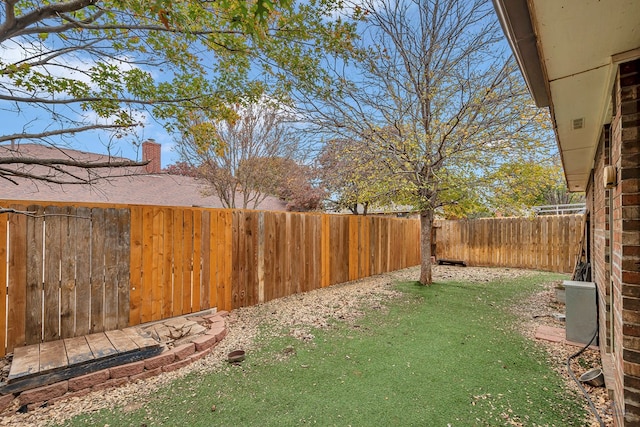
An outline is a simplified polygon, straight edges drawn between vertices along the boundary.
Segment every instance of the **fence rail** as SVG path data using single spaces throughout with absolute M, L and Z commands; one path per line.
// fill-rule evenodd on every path
M 172 207 L 49 203 L 41 205 L 4 202 L 2 206 L 29 213 L 0 213 L 0 302 L 0 356 L 19 346 L 129 326 L 195 312 L 214 307 L 227 310 L 256 304 L 276 298 L 419 264 L 419 221 L 407 219 Z
M 436 252 L 439 259 L 465 260 L 470 265 L 481 266 L 523 268 L 568 273 L 573 271 L 580 245 L 583 215 L 556 215 L 531 218 L 493 218 L 470 220 L 436 221 Z

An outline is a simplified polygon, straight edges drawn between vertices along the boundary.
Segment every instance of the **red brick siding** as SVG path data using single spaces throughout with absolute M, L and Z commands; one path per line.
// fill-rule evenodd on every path
M 591 217 L 591 257 L 593 278 L 598 287 L 599 298 L 600 342 L 603 353 L 614 353 L 614 383 L 606 385 L 613 390 L 614 410 L 617 425 L 640 425 L 640 95 L 640 59 L 620 65 L 612 96 L 614 114 L 610 126 L 604 126 L 594 162 L 594 168 L 587 195 L 588 206 Z M 603 172 L 606 165 L 614 165 L 617 172 L 617 184 L 609 191 L 603 187 Z
M 613 221 L 611 225 L 613 229 L 613 240 L 611 244 L 611 276 L 612 292 L 610 296 L 613 315 L 613 328 L 614 342 L 611 347 L 614 354 L 614 384 L 608 384 L 609 388 L 613 389 L 614 413 L 618 425 L 623 425 L 624 403 L 624 388 L 623 361 L 622 356 L 623 328 L 621 300 L 621 281 L 622 277 L 621 264 L 621 255 L 622 233 L 621 229 L 622 201 L 621 188 L 618 181 L 618 185 L 610 191 L 611 201 L 613 212 Z M 619 96 L 620 91 L 619 80 L 617 76 L 614 89 L 613 100 L 615 114 L 610 125 L 611 151 L 611 163 L 619 172 L 620 164 L 621 144 L 620 131 L 621 119 L 619 105 L 620 101 Z
M 621 312 L 620 316 L 616 316 L 616 337 L 615 348 L 618 366 L 622 365 L 623 378 L 616 381 L 616 400 L 619 404 L 624 402 L 624 424 L 640 424 L 640 389 L 637 384 L 640 377 L 640 342 L 636 332 L 640 326 L 640 155 L 640 70 L 640 59 L 620 65 L 615 93 L 616 115 L 612 123 L 612 141 L 615 153 L 620 153 L 615 163 L 618 167 L 618 184 L 614 193 L 614 268 L 616 288 L 613 297 L 616 313 Z M 624 394 L 620 394 L 620 387 L 624 389 Z
M 610 148 L 609 127 L 605 126 L 602 132 L 599 144 L 596 153 L 594 168 L 592 179 L 587 190 L 587 206 L 590 213 L 591 227 L 591 259 L 593 275 L 593 279 L 598 288 L 598 301 L 600 325 L 599 336 L 599 343 L 607 353 L 611 352 L 611 332 L 610 263 L 610 242 L 609 219 L 610 190 L 605 189 L 601 183 L 603 182 L 604 168 L 610 160 L 609 152 Z

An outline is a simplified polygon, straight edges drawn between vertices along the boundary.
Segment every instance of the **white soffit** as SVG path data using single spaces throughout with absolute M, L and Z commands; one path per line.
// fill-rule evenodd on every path
M 530 0 L 531 19 L 537 36 L 539 49 L 546 71 L 565 173 L 570 191 L 585 190 L 602 126 L 610 120 L 607 116 L 612 86 L 617 64 L 613 64 L 611 56 L 640 47 L 640 0 L 566 0 L 560 1 Z M 582 129 L 574 130 L 572 122 L 580 118 L 585 122 Z

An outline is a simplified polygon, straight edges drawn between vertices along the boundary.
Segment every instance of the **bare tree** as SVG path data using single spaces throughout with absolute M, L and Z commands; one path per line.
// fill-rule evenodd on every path
M 513 157 L 544 142 L 529 132 L 540 123 L 515 63 L 509 55 L 489 0 L 396 0 L 388 1 L 364 0 L 351 6 L 363 15 L 361 57 L 357 63 L 332 62 L 335 79 L 316 93 L 301 100 L 302 107 L 322 131 L 338 137 L 365 141 L 369 151 L 379 159 L 379 168 L 389 168 L 401 189 L 399 202 L 411 205 L 420 214 L 422 258 L 420 280 L 423 284 L 431 284 L 431 233 L 436 212 L 445 204 L 454 203 L 459 189 L 472 190 L 485 169 L 494 167 L 506 157 Z
M 290 123 L 291 116 L 277 104 L 264 99 L 260 102 L 234 107 L 235 115 L 227 120 L 211 122 L 198 115 L 192 116 L 191 124 L 177 144 L 177 149 L 184 161 L 195 167 L 201 179 L 205 182 L 206 192 L 218 196 L 226 208 L 235 208 L 254 209 L 268 196 L 278 195 L 288 171 L 288 161 L 294 161 L 301 153 L 299 137 Z

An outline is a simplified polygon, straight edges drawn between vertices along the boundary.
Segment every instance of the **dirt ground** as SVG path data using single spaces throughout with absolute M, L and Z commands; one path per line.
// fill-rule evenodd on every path
M 399 271 L 306 293 L 291 296 L 253 307 L 235 310 L 228 317 L 228 335 L 209 356 L 180 370 L 111 390 L 97 392 L 59 402 L 52 406 L 40 408 L 25 414 L 15 414 L 16 408 L 10 408 L 0 420 L 0 426 L 40 426 L 56 423 L 62 424 L 72 416 L 118 405 L 134 410 L 143 406 L 146 400 L 161 386 L 193 371 L 215 371 L 226 364 L 226 355 L 231 351 L 239 349 L 249 351 L 257 346 L 256 339 L 260 325 L 273 324 L 272 333 L 277 334 L 284 330 L 301 340 L 313 340 L 312 327 L 328 327 L 333 318 L 351 322 L 361 316 L 363 307 L 382 308 L 383 302 L 400 295 L 390 286 L 396 280 L 414 280 L 419 276 L 417 267 Z M 554 318 L 552 314 L 563 312 L 564 307 L 556 303 L 552 283 L 547 288 L 512 309 L 522 319 L 521 330 L 526 337 L 534 339 L 535 330 L 540 325 L 564 326 Z M 434 266 L 434 280 L 458 280 L 476 283 L 533 274 L 529 271 L 512 269 L 495 269 L 447 266 Z M 561 343 L 540 342 L 549 353 L 549 359 L 555 368 L 565 379 L 571 389 L 578 391 L 578 387 L 568 374 L 565 365 L 566 359 L 578 349 Z M 605 389 L 586 386 L 594 403 L 607 425 L 612 425 L 608 398 Z M 573 368 L 578 376 L 593 366 L 600 366 L 598 351 L 589 350 L 573 362 Z M 598 426 L 594 416 L 591 425 Z

